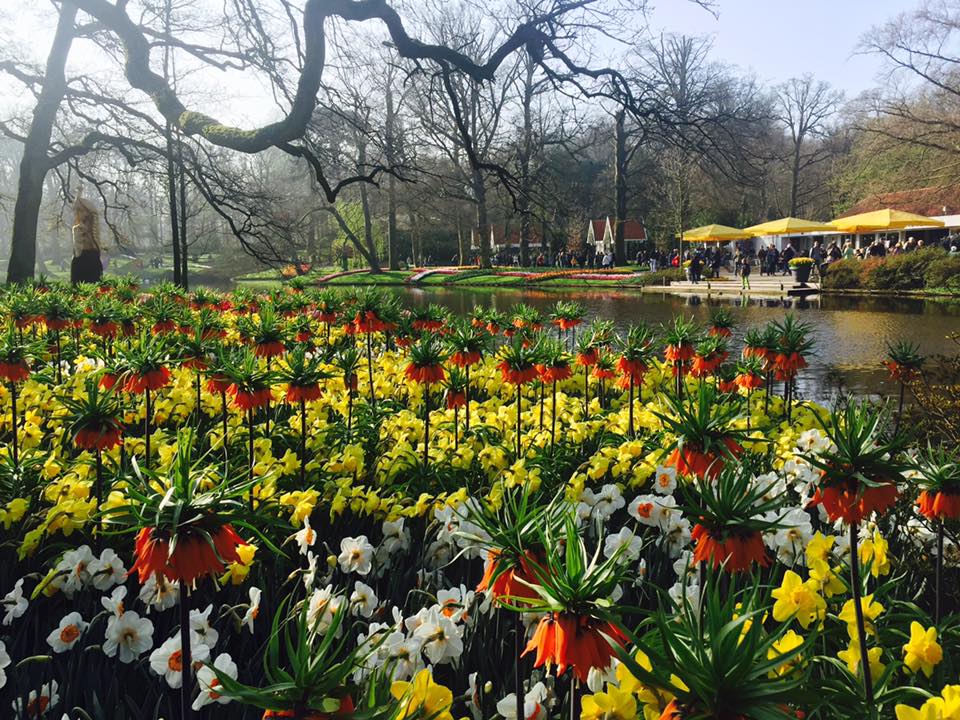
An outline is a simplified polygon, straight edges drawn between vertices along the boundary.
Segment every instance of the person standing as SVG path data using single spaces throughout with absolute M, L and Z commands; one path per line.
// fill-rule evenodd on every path
M 749 277 L 751 272 L 751 258 L 744 253 L 738 250 L 734 263 L 736 272 L 741 278 L 741 285 L 742 289 L 749 290 L 751 289 Z
M 71 284 L 100 282 L 103 275 L 103 265 L 101 259 L 100 231 L 97 211 L 91 203 L 79 195 L 74 204 L 74 224 L 72 228 L 73 242 L 73 258 L 71 264 Z

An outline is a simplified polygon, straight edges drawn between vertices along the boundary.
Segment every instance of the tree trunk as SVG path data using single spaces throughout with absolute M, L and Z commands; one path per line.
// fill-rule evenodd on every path
M 467 264 L 466 259 L 467 254 L 464 240 L 463 223 L 460 213 L 458 211 L 456 220 L 457 226 L 458 252 L 458 264 L 462 266 Z
M 628 161 L 626 149 L 625 111 L 621 110 L 616 114 L 615 131 L 615 166 L 614 170 L 615 200 L 615 212 L 613 233 L 614 237 L 614 253 L 616 265 L 621 266 L 626 265 L 626 254 L 624 232 L 624 223 L 626 219 L 627 193 L 627 177 Z
M 170 214 L 170 229 L 172 241 L 173 267 L 173 281 L 175 285 L 182 286 L 181 270 L 182 272 L 180 233 L 179 208 L 174 146 L 172 125 L 168 122 L 165 126 L 166 158 L 166 176 L 169 214 Z
M 531 220 L 530 215 L 531 195 L 530 161 L 532 152 L 532 125 L 531 110 L 533 95 L 533 77 L 535 66 L 533 62 L 528 59 L 526 70 L 522 101 L 523 115 L 523 123 L 522 138 L 518 156 L 520 175 L 519 180 L 520 184 L 517 203 L 520 216 L 520 266 L 525 267 L 529 266 L 529 247 L 531 236 Z
M 18 192 L 14 210 L 10 260 L 8 265 L 7 282 L 18 283 L 33 278 L 37 251 L 37 232 L 45 177 L 49 169 L 48 150 L 57 113 L 66 90 L 65 66 L 74 35 L 77 8 L 66 2 L 61 7 L 57 26 L 44 73 L 44 80 L 25 141 L 19 169 Z
M 791 177 L 790 208 L 789 217 L 796 217 L 798 213 L 798 191 L 800 171 L 800 161 L 801 145 L 802 141 L 798 139 L 794 144 L 793 159 Z
M 185 291 L 189 290 L 188 266 L 189 244 L 187 232 L 188 218 L 186 173 L 184 172 L 182 135 L 177 130 L 175 137 L 177 156 L 177 172 L 179 199 L 179 232 L 181 247 L 181 270 L 180 274 L 181 286 Z
M 390 270 L 399 270 L 400 256 L 397 233 L 397 213 L 396 180 L 393 174 L 387 174 L 387 247 L 388 265 Z M 393 167 L 396 162 L 396 112 L 394 103 L 392 83 L 388 82 L 386 86 L 385 99 L 386 107 L 385 130 L 385 157 L 388 167 Z
M 382 269 L 377 258 L 377 251 L 373 235 L 373 229 L 368 192 L 366 183 L 360 183 L 360 194 L 362 213 L 364 225 L 364 241 L 366 248 L 365 256 L 368 262 L 371 273 L 381 273 Z M 365 142 L 359 142 L 358 170 L 362 171 L 366 165 L 367 151 Z
M 480 253 L 480 267 L 485 268 L 491 268 L 490 230 L 484 178 L 482 172 L 475 169 L 472 174 L 473 193 L 476 206 L 476 228 L 478 235 L 478 242 Z

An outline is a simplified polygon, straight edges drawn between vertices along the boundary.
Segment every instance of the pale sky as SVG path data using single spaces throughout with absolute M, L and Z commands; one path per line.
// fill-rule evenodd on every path
M 920 0 L 717 0 L 718 18 L 688 0 L 650 0 L 655 5 L 650 20 L 651 31 L 680 32 L 690 35 L 710 35 L 714 42 L 713 59 L 753 71 L 762 82 L 774 84 L 809 72 L 846 92 L 848 98 L 876 85 L 876 76 L 882 67 L 878 56 L 854 54 L 859 39 L 873 27 L 920 6 Z
M 879 57 L 855 54 L 858 40 L 872 28 L 918 6 L 921 0 L 716 0 L 718 18 L 689 0 L 650 0 L 649 30 L 656 35 L 662 32 L 709 36 L 714 40 L 711 58 L 755 74 L 764 84 L 774 84 L 809 72 L 844 91 L 848 99 L 878 84 L 877 77 L 882 67 Z M 267 122 L 279 116 L 262 79 L 250 74 L 205 71 L 204 96 L 191 99 L 200 110 L 212 112 L 225 122 L 243 124 Z M 54 29 L 55 17 L 52 7 L 45 1 L 16 6 L 4 4 L 11 0 L 0 0 L 0 22 L 18 28 L 11 44 L 0 50 L 0 54 L 43 62 Z M 119 79 L 115 68 L 106 69 L 98 49 L 88 42 L 76 42 L 71 53 L 70 71 L 98 69 L 100 75 Z M 31 107 L 33 99 L 19 84 L 0 74 L 0 117 L 8 116 L 17 108 Z

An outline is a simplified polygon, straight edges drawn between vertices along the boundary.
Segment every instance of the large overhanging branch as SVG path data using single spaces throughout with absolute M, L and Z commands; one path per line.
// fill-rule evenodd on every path
M 216 145 L 246 153 L 253 153 L 294 141 L 303 136 L 315 107 L 325 61 L 326 41 L 324 23 L 328 18 L 337 17 L 350 21 L 380 20 L 386 27 L 398 54 L 412 60 L 429 60 L 446 63 L 479 81 L 490 80 L 504 60 L 517 50 L 529 44 L 542 45 L 545 36 L 537 25 L 551 22 L 582 3 L 557 3 L 552 11 L 517 27 L 484 62 L 478 62 L 451 48 L 422 42 L 409 36 L 399 15 L 383 0 L 307 0 L 303 12 L 304 61 L 298 84 L 289 111 L 283 119 L 265 126 L 248 130 L 224 125 L 212 117 L 188 109 L 167 81 L 150 68 L 150 52 L 154 42 L 140 26 L 132 20 L 123 7 L 104 0 L 76 0 L 76 6 L 116 33 L 126 51 L 125 74 L 131 85 L 149 95 L 162 115 L 186 134 L 199 136 Z

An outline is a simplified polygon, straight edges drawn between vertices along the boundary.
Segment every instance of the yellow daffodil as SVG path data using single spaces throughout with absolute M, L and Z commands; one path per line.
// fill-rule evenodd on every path
M 233 585 L 240 585 L 247 579 L 250 570 L 252 566 L 257 549 L 256 545 L 249 543 L 237 547 L 238 561 L 228 565 L 226 571 L 219 581 L 224 584 L 229 582 Z
M 943 657 L 942 647 L 937 643 L 937 631 L 935 627 L 925 628 L 918 622 L 913 621 L 910 626 L 910 641 L 903 646 L 904 656 L 904 664 L 914 673 L 921 669 L 926 677 L 931 677 L 934 667 L 942 661 Z
M 296 491 L 285 494 L 281 496 L 279 501 L 281 506 L 291 508 L 291 523 L 295 526 L 299 526 L 303 524 L 304 519 L 311 515 L 319 497 L 319 492 L 313 488 L 302 491 Z
M 454 720 L 450 710 L 453 700 L 453 694 L 449 689 L 434 682 L 431 671 L 426 669 L 418 672 L 411 682 L 396 681 L 391 684 L 391 693 L 393 697 L 400 701 L 400 709 L 396 720 L 403 720 L 408 717 L 418 714 L 436 720 Z
M 804 642 L 803 638 L 791 629 L 786 632 L 783 636 L 773 643 L 768 651 L 767 656 L 767 660 L 774 660 L 793 651 L 802 646 Z M 802 659 L 799 655 L 795 655 L 777 667 L 769 673 L 770 677 L 784 676 L 790 673 L 795 669 Z
M 884 606 L 873 601 L 873 594 L 869 594 L 861 598 L 861 606 L 864 618 L 865 629 L 868 636 L 876 634 L 875 626 L 873 622 L 884 610 Z M 838 616 L 840 620 L 846 623 L 849 635 L 852 638 L 857 636 L 855 607 L 852 598 L 844 604 L 841 611 Z
M 836 539 L 834 536 L 826 536 L 818 531 L 813 536 L 807 544 L 806 551 L 807 564 L 811 565 L 816 562 L 821 562 L 829 564 L 833 547 Z
M 582 700 L 580 720 L 634 720 L 637 716 L 637 701 L 631 693 L 609 684 L 606 691 L 584 696 Z
M 822 621 L 826 611 L 826 604 L 819 592 L 819 584 L 808 579 L 805 583 L 793 570 L 788 570 L 780 587 L 772 591 L 772 596 L 775 600 L 773 611 L 773 618 L 779 622 L 784 622 L 795 616 L 800 625 L 806 630 L 814 621 Z
M 862 658 L 859 642 L 854 638 L 852 638 L 847 649 L 843 651 L 838 652 L 837 657 L 844 662 L 845 662 L 850 672 L 856 674 L 858 671 Z M 885 669 L 885 665 L 881 662 L 881 658 L 883 650 L 879 647 L 875 647 L 868 650 L 868 657 L 871 676 L 874 678 L 880 677 Z
M 890 574 L 890 561 L 888 555 L 888 542 L 875 529 L 872 536 L 860 544 L 858 553 L 860 561 L 864 566 L 869 565 L 870 573 L 874 578 Z

